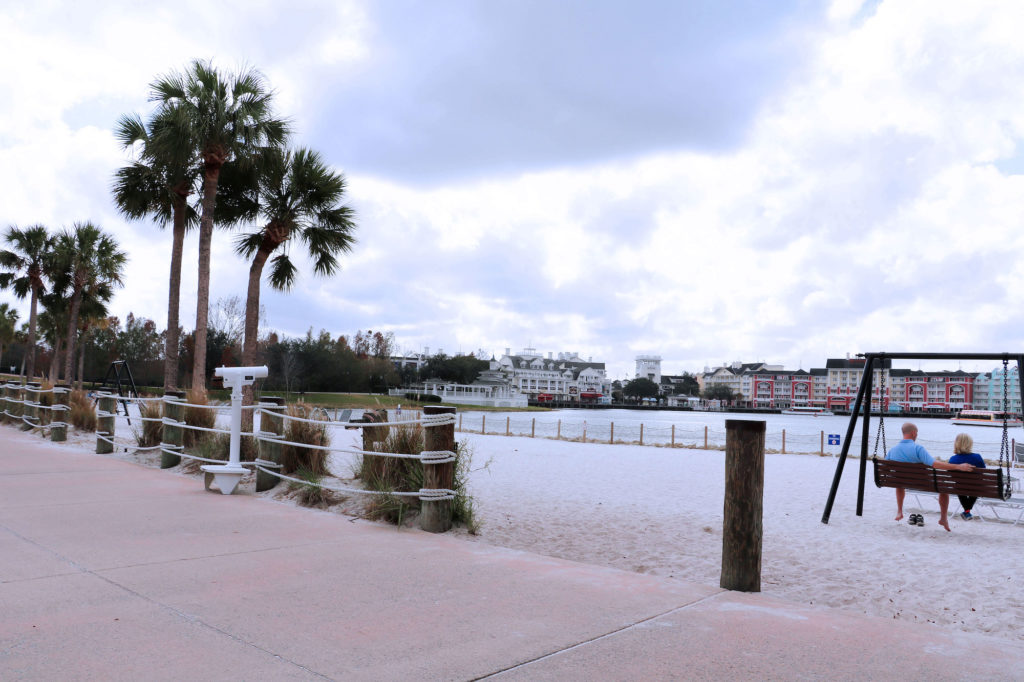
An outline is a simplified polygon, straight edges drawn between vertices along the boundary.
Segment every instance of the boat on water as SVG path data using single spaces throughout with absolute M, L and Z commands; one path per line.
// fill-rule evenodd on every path
M 1006 413 L 1000 411 L 978 410 L 961 410 L 958 415 L 951 420 L 953 424 L 973 426 L 985 426 L 1002 427 L 1005 413 L 1007 420 L 1008 427 L 1018 427 L 1024 425 L 1021 419 L 1015 415 Z
M 821 416 L 833 416 L 834 413 L 825 408 L 820 407 L 802 406 L 795 406 L 781 410 L 781 414 L 786 415 L 798 415 Z

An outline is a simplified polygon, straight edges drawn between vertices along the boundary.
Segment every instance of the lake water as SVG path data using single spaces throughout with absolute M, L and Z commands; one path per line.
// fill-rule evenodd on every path
M 517 412 L 477 412 L 459 409 L 459 429 L 464 431 L 519 435 L 577 440 L 605 442 L 639 443 L 642 437 L 643 444 L 660 445 L 671 444 L 704 447 L 706 438 L 708 447 L 725 447 L 725 421 L 729 419 L 766 421 L 766 448 L 781 451 L 785 432 L 785 452 L 839 453 L 842 445 L 829 445 L 828 436 L 834 434 L 845 440 L 849 416 L 820 416 L 682 411 L 647 411 L 616 409 L 598 410 L 554 410 L 542 414 Z M 973 438 L 976 452 L 989 459 L 998 459 L 1002 432 L 1001 428 L 953 425 L 949 419 L 910 418 L 919 428 L 918 441 L 934 455 L 947 459 L 952 453 L 952 445 L 957 433 L 966 432 Z M 907 417 L 898 415 L 885 418 L 886 443 L 890 448 L 901 439 L 900 428 Z M 876 414 L 870 422 L 869 454 L 873 451 L 879 421 Z M 851 454 L 859 452 L 862 423 L 858 420 L 850 450 Z M 1009 438 L 1024 443 L 1024 427 L 1009 428 Z

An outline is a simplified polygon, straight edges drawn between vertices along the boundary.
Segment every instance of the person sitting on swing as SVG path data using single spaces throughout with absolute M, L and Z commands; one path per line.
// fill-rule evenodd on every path
M 978 468 L 986 468 L 984 460 L 980 455 L 973 452 L 973 439 L 967 433 L 961 433 L 956 436 L 954 443 L 954 454 L 948 461 L 952 464 L 966 463 Z M 971 512 L 978 498 L 973 496 L 957 495 L 963 510 L 959 516 L 965 520 L 970 520 L 974 517 Z
M 974 467 L 969 464 L 953 464 L 937 460 L 929 454 L 925 448 L 915 442 L 918 434 L 918 428 L 912 423 L 908 422 L 903 424 L 901 428 L 903 440 L 889 451 L 886 456 L 886 460 L 915 463 L 920 463 L 940 469 L 971 471 Z M 939 493 L 940 519 L 939 524 L 950 532 L 947 516 L 949 497 L 947 493 Z M 895 520 L 899 521 L 903 519 L 903 504 L 905 496 L 905 488 L 896 488 L 897 513 Z M 917 525 L 924 525 L 918 514 Z

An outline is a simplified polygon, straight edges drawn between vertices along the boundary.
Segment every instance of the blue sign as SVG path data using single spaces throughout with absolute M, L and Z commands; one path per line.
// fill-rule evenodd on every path
M 840 445 L 840 434 L 828 434 L 828 445 Z

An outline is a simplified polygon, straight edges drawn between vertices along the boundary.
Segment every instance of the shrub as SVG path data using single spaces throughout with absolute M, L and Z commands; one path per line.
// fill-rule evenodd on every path
M 75 390 L 71 392 L 69 403 L 70 409 L 69 414 L 69 422 L 74 428 L 85 431 L 96 431 L 97 419 L 95 405 L 82 390 Z
M 423 465 L 419 460 L 406 458 L 393 458 L 364 455 L 356 473 L 367 489 L 381 492 L 367 505 L 366 516 L 371 519 L 382 520 L 400 525 L 408 514 L 419 510 L 422 504 L 418 497 L 392 494 L 396 492 L 413 492 L 422 489 L 424 481 Z M 464 525 L 472 535 L 480 529 L 474 513 L 474 502 L 468 491 L 468 481 L 472 468 L 472 451 L 467 441 L 455 444 L 455 455 L 453 485 L 455 496 L 451 503 L 452 519 L 453 523 Z M 393 426 L 387 439 L 377 445 L 375 449 L 383 453 L 420 454 L 424 449 L 423 429 L 418 425 Z M 489 460 L 482 468 L 487 468 L 490 464 Z
M 207 428 L 214 428 L 216 421 L 217 410 L 200 407 L 185 407 L 184 421 L 186 425 Z M 209 440 L 216 435 L 224 435 L 205 431 L 185 428 L 183 435 L 183 443 L 186 448 L 193 447 L 205 440 Z M 204 405 L 209 405 L 208 397 L 205 391 L 191 388 L 186 395 L 187 404 Z
M 303 419 L 316 419 L 316 423 L 285 419 L 285 424 L 283 440 L 324 447 L 330 445 L 330 436 L 326 420 L 322 416 L 313 418 L 314 408 L 303 405 L 290 405 L 286 411 L 286 415 Z M 328 451 L 291 445 L 283 445 L 281 453 L 282 473 L 286 474 L 304 470 L 313 476 L 319 477 L 330 473 L 327 466 Z
M 163 401 L 147 401 L 139 403 L 141 427 L 133 427 L 133 432 L 140 448 L 154 447 L 163 441 L 163 425 L 161 421 L 147 421 L 154 419 L 161 419 L 163 415 Z
M 229 456 L 230 442 L 230 436 L 226 434 L 205 433 L 206 438 L 196 443 L 193 447 L 189 449 L 189 453 L 203 458 L 227 462 Z M 187 458 L 183 458 L 182 470 L 187 473 L 196 473 L 205 462 Z
M 335 493 L 324 488 L 319 485 L 323 477 L 301 467 L 294 475 L 307 483 L 289 482 L 289 488 L 293 490 L 298 489 L 296 500 L 301 505 L 320 508 L 325 508 L 338 501 Z

